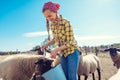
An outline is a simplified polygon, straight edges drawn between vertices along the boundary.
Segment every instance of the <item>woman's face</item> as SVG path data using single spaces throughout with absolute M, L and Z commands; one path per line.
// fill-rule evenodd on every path
M 46 19 L 52 22 L 55 22 L 56 18 L 56 13 L 54 12 L 49 10 L 45 10 L 44 13 L 44 17 L 45 15 Z

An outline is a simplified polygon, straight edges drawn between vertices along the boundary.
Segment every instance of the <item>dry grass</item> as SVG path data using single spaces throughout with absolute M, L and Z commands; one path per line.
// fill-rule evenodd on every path
M 1 56 L 0 57 L 0 61 L 8 56 L 9 55 L 3 55 Z

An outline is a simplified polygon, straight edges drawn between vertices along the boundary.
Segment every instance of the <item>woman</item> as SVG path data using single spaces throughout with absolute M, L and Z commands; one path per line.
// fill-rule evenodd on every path
M 53 37 L 52 41 L 48 42 L 47 44 L 43 45 L 41 49 L 42 51 L 49 46 L 55 44 L 57 44 L 59 47 L 55 49 L 51 52 L 51 57 L 54 58 L 55 58 L 58 52 L 60 52 L 62 54 L 61 59 L 61 64 L 64 72 L 67 79 L 68 80 L 77 80 L 77 73 L 79 62 L 79 58 L 80 58 L 77 44 L 74 38 L 72 26 L 71 26 L 70 22 L 63 18 L 58 12 L 58 11 L 60 7 L 60 5 L 56 3 L 50 2 L 48 2 L 44 4 L 43 9 L 43 13 L 46 18 L 47 22 L 47 24 L 48 26 L 50 21 L 52 23 L 51 26 L 52 33 L 54 38 Z

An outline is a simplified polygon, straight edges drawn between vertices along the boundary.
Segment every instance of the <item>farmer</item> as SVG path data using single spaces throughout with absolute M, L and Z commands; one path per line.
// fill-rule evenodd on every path
M 120 50 L 120 49 L 115 48 L 112 44 L 111 47 L 108 49 L 103 50 L 106 51 L 104 52 L 109 51 L 111 58 L 114 63 L 114 64 L 118 69 L 120 66 L 120 52 L 119 54 Z M 118 51 L 119 51 L 119 52 L 118 53 Z
M 61 64 L 64 72 L 67 79 L 68 80 L 77 80 L 77 74 L 79 62 L 80 55 L 78 54 L 80 54 L 78 50 L 78 46 L 76 41 L 74 37 L 73 30 L 71 25 L 70 22 L 61 15 L 60 15 L 58 11 L 60 7 L 61 6 L 57 3 L 52 2 L 48 2 L 44 4 L 43 9 L 42 11 L 46 19 L 47 23 L 48 26 L 49 24 L 50 21 L 51 23 L 50 29 L 51 28 L 53 36 L 53 39 L 46 44 L 42 46 L 42 51 L 49 46 L 55 44 L 56 44 L 60 47 L 54 49 L 51 53 L 51 58 L 55 58 L 56 57 L 58 52 L 62 55 L 61 58 Z M 48 28 L 50 27 L 48 27 L 46 27 Z

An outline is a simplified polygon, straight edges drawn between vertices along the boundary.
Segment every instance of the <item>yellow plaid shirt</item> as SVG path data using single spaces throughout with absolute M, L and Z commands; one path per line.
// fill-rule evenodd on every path
M 66 45 L 68 48 L 64 50 L 61 51 L 64 56 L 67 57 L 68 55 L 73 53 L 75 49 L 79 48 L 78 47 L 77 42 L 75 40 L 72 27 L 69 22 L 70 21 L 65 20 L 67 19 L 62 18 L 59 22 L 56 22 L 60 25 L 58 26 L 56 26 L 55 23 L 52 23 L 51 28 L 54 39 L 55 39 L 57 33 L 57 38 L 58 40 L 57 45 L 59 46 Z

